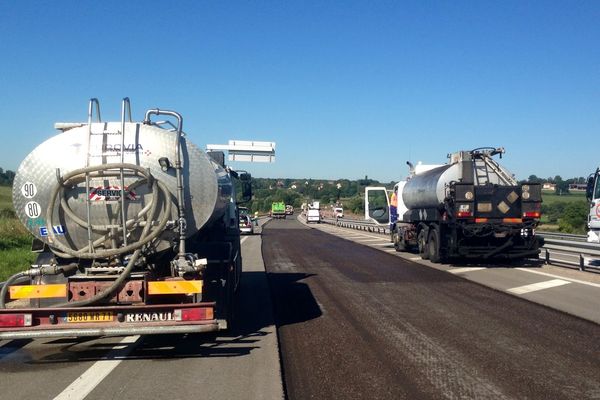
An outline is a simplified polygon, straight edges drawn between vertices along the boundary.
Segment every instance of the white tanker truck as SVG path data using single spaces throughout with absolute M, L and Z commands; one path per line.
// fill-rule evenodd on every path
M 534 234 L 541 215 L 541 185 L 532 183 L 518 184 L 510 173 L 491 157 L 504 154 L 504 148 L 479 148 L 474 150 L 449 154 L 449 163 L 442 165 L 418 165 L 414 167 L 409 162 L 410 170 L 408 179 L 395 185 L 397 204 L 390 204 L 385 188 L 366 188 L 366 198 L 365 217 L 380 224 L 389 223 L 392 241 L 397 251 L 404 251 L 415 247 L 422 258 L 438 263 L 453 258 L 517 258 L 538 257 L 542 240 Z
M 223 152 L 205 152 L 187 140 L 182 130 L 182 116 L 175 112 L 156 109 L 146 111 L 144 122 L 132 122 L 128 98 L 123 100 L 120 122 L 101 122 L 99 102 L 93 98 L 89 103 L 88 123 L 60 123 L 55 125 L 62 132 L 41 144 L 28 155 L 17 170 L 13 187 L 13 204 L 19 219 L 35 237 L 34 250 L 39 253 L 31 268 L 9 278 L 0 291 L 0 339 L 48 337 L 207 332 L 227 328 L 233 320 L 234 296 L 240 280 L 242 266 L 237 205 L 251 197 L 250 174 L 236 172 L 225 166 Z M 240 180 L 241 195 L 237 200 L 234 179 Z M 167 116 L 167 121 L 152 121 L 159 116 Z

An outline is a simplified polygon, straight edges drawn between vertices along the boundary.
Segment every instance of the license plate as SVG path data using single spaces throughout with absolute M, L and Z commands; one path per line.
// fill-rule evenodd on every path
M 110 322 L 114 320 L 114 314 L 111 312 L 75 312 L 67 314 L 66 322 L 71 323 L 101 322 Z

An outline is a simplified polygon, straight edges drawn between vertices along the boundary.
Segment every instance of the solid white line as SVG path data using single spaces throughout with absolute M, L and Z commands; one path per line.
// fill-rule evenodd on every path
M 243 237 L 240 241 L 240 244 L 242 244 L 247 238 L 248 240 L 248 236 Z
M 600 288 L 600 284 L 593 283 L 575 279 L 571 278 L 564 277 L 557 275 L 525 268 L 515 268 L 518 270 L 535 274 L 566 280 L 571 282 L 576 283 L 582 284 L 594 287 Z
M 514 294 L 523 294 L 541 290 L 559 286 L 572 283 L 561 279 L 553 279 L 555 280 L 546 281 L 528 285 L 526 285 L 509 289 L 507 291 Z
M 422 258 L 420 257 L 413 257 L 409 258 L 409 260 L 415 261 L 419 260 L 422 260 Z
M 457 274 L 461 273 L 474 271 L 486 269 L 485 267 L 464 267 L 460 268 L 456 268 L 450 269 L 447 271 L 453 274 Z
M 53 400 L 79 400 L 83 399 L 113 370 L 118 366 L 121 362 L 135 347 L 140 335 L 124 337 L 115 348 L 108 353 L 105 359 L 97 361 L 87 370 L 57 396 Z M 128 344 L 125 349 L 121 347 Z

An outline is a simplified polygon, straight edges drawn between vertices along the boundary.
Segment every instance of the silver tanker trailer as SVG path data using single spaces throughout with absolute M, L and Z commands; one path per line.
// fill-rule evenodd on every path
M 449 154 L 449 163 L 442 165 L 413 165 L 409 163 L 410 170 L 408 180 L 397 183 L 390 200 L 384 188 L 368 188 L 366 196 L 366 217 L 379 223 L 390 223 L 391 240 L 397 251 L 404 251 L 410 248 L 417 248 L 422 258 L 438 263 L 451 258 L 475 258 L 479 259 L 502 258 L 518 259 L 539 256 L 541 239 L 534 234 L 541 215 L 541 185 L 532 183 L 518 184 L 511 174 L 494 160 L 492 156 L 504 154 L 504 148 L 480 148 Z
M 235 293 L 239 284 L 242 266 L 237 205 L 251 197 L 250 174 L 236 172 L 225 166 L 223 152 L 205 152 L 186 139 L 182 129 L 182 116 L 175 112 L 156 109 L 147 111 L 143 122 L 132 122 L 128 98 L 123 101 L 120 122 L 101 122 L 98 100 L 92 99 L 89 105 L 87 123 L 60 123 L 55 126 L 62 132 L 41 144 L 28 155 L 17 170 L 13 187 L 13 203 L 19 219 L 35 237 L 33 249 L 39 254 L 30 269 L 14 275 L 4 284 L 0 293 L 0 339 L 14 338 L 204 332 L 225 329 L 232 323 Z M 241 195 L 236 195 L 235 179 L 240 180 Z M 159 116 L 167 116 L 167 121 L 153 121 Z

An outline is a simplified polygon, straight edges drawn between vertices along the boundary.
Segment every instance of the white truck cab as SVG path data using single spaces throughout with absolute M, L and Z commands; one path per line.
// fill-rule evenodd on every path
M 590 208 L 588 216 L 588 229 L 587 241 L 593 243 L 600 243 L 600 171 L 599 167 L 595 172 L 588 177 L 586 192 L 586 196 L 590 204 Z

